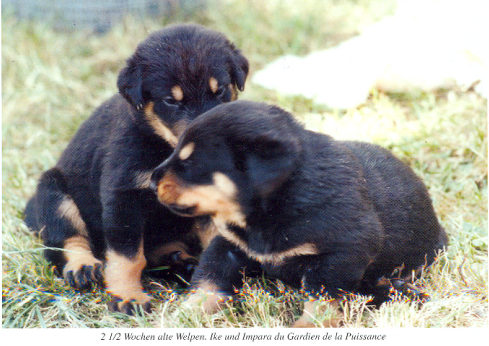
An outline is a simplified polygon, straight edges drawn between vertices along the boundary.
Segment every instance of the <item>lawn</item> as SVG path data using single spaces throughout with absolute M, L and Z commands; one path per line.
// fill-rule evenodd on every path
M 171 282 L 157 281 L 146 275 L 144 279 L 145 288 L 155 297 L 153 312 L 132 317 L 107 311 L 108 294 L 96 289 L 86 292 L 73 291 L 55 274 L 42 255 L 42 243 L 28 231 L 22 220 L 25 203 L 35 190 L 37 179 L 43 171 L 53 166 L 75 131 L 97 106 L 116 92 L 116 78 L 126 59 L 149 33 L 175 21 L 192 20 L 223 32 L 241 48 L 250 61 L 251 75 L 266 64 L 283 54 L 303 55 L 315 50 L 330 47 L 355 34 L 364 27 L 393 11 L 393 1 L 305 1 L 299 6 L 292 1 L 227 0 L 191 16 L 177 11 L 171 20 L 143 21 L 130 17 L 101 36 L 78 31 L 68 33 L 54 31 L 48 23 L 23 22 L 2 10 L 2 322 L 3 328 L 108 327 L 285 327 L 300 316 L 304 296 L 278 282 L 265 279 L 249 279 L 233 301 L 227 303 L 219 313 L 206 316 L 198 312 L 179 310 L 188 292 L 186 288 Z M 487 327 L 488 302 L 487 293 L 487 168 L 487 101 L 471 91 L 454 90 L 394 95 L 373 91 L 366 104 L 347 111 L 330 110 L 299 97 L 284 97 L 249 83 L 240 98 L 274 103 L 290 111 L 309 128 L 341 138 L 360 139 L 384 146 L 410 165 L 428 186 L 438 216 L 450 239 L 449 248 L 417 283 L 432 299 L 420 307 L 404 297 L 400 297 L 376 310 L 365 305 L 369 297 L 355 296 L 344 308 L 344 326 L 349 327 Z M 315 316 L 319 324 L 326 316 Z

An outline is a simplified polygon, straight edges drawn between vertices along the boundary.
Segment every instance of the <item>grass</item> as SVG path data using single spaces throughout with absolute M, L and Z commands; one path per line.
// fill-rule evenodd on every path
M 174 284 L 145 277 L 145 286 L 155 298 L 154 311 L 148 314 L 139 313 L 132 317 L 107 312 L 107 293 L 95 289 L 84 293 L 72 290 L 53 274 L 51 266 L 42 256 L 42 243 L 28 232 L 22 220 L 22 212 L 41 172 L 53 166 L 77 128 L 101 102 L 115 93 L 117 73 L 136 46 L 148 33 L 170 22 L 142 22 L 129 18 L 101 37 L 82 32 L 62 33 L 53 31 L 48 23 L 24 23 L 2 10 L 2 324 L 4 328 L 103 327 L 285 327 L 300 315 L 303 295 L 277 282 L 261 279 L 248 280 L 235 299 L 216 314 L 208 315 L 180 309 L 188 290 Z M 420 307 L 401 297 L 375 311 L 366 306 L 367 297 L 355 296 L 344 308 L 345 327 L 452 327 L 487 326 L 488 303 L 487 292 L 487 101 L 473 93 L 457 90 L 407 95 L 389 95 L 374 92 L 364 106 L 344 112 L 330 111 L 299 97 L 283 97 L 249 83 L 241 98 L 274 103 L 291 111 L 309 128 L 341 138 L 353 138 L 377 143 L 390 149 L 413 168 L 426 182 L 441 222 L 449 234 L 450 246 L 417 284 L 431 295 L 431 301 Z M 311 51 L 331 46 L 392 11 L 392 1 L 329 1 L 311 0 L 298 6 L 292 1 L 236 1 L 226 0 L 217 8 L 211 4 L 207 10 L 188 18 L 177 12 L 176 20 L 190 19 L 224 32 L 243 50 L 250 61 L 252 73 L 282 54 L 306 54 Z M 316 315 L 318 324 L 327 316 Z

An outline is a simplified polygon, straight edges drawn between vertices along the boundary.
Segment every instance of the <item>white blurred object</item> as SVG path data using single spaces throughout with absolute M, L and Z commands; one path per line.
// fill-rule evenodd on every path
M 487 99 L 489 93 L 488 81 L 489 69 L 489 0 L 405 0 L 399 2 L 395 15 L 388 17 L 364 30 L 361 34 L 344 42 L 333 48 L 313 53 L 305 57 L 283 56 L 256 73 L 253 78 L 254 83 L 287 95 L 302 95 L 319 104 L 323 104 L 332 108 L 345 109 L 355 107 L 365 102 L 372 88 L 389 92 L 430 91 L 441 88 L 451 88 L 455 86 L 466 88 L 474 86 L 475 91 Z

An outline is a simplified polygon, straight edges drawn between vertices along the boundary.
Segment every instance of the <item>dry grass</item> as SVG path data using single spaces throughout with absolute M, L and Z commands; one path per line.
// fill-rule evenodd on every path
M 300 315 L 303 295 L 276 282 L 260 279 L 248 280 L 240 293 L 219 312 L 209 316 L 180 309 L 188 291 L 173 284 L 145 278 L 145 286 L 155 298 L 155 310 L 149 314 L 140 313 L 133 317 L 109 313 L 106 307 L 108 295 L 98 290 L 82 293 L 74 291 L 53 275 L 52 268 L 42 257 L 40 241 L 29 234 L 22 220 L 22 212 L 28 197 L 33 193 L 40 173 L 52 166 L 82 121 L 104 100 L 116 92 L 115 80 L 118 72 L 139 41 L 166 23 L 140 22 L 129 19 L 103 36 L 94 36 L 79 32 L 67 34 L 53 32 L 48 25 L 40 23 L 24 24 L 2 12 L 2 139 L 3 143 L 2 256 L 2 320 L 4 328 L 71 327 L 285 327 Z M 474 94 L 457 91 L 408 95 L 374 94 L 364 106 L 345 112 L 336 112 L 321 108 L 302 98 L 285 98 L 249 84 L 242 98 L 275 103 L 291 111 L 310 128 L 342 138 L 353 138 L 371 141 L 387 147 L 411 166 L 428 185 L 437 212 L 450 237 L 450 247 L 418 282 L 432 297 L 431 301 L 419 307 L 402 297 L 376 311 L 366 307 L 366 297 L 356 297 L 344 307 L 344 318 L 346 327 L 450 327 L 487 326 L 488 303 L 487 292 L 487 102 Z M 390 11 L 385 1 L 356 2 L 310 1 L 296 10 L 291 1 L 234 1 L 228 0 L 216 10 L 212 8 L 192 19 L 224 32 L 242 48 L 251 61 L 251 73 L 283 53 L 303 54 L 316 49 L 330 46 Z M 326 317 L 315 316 L 319 324 Z

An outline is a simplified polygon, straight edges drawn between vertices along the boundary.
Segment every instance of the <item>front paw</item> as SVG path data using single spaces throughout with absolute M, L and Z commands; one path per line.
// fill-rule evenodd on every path
M 107 251 L 107 263 L 105 273 L 106 288 L 108 293 L 112 295 L 113 299 L 109 304 L 109 309 L 112 311 L 124 312 L 130 315 L 134 313 L 134 305 L 138 305 L 149 311 L 151 298 L 143 290 L 141 282 L 141 273 L 146 264 L 146 260 L 143 251 L 142 241 L 137 252 L 133 257 L 128 257 L 127 255 L 118 253 L 113 250 Z
M 182 305 L 182 308 L 187 309 L 193 310 L 200 309 L 205 313 L 210 314 L 215 312 L 219 310 L 223 304 L 231 298 L 231 296 L 223 292 L 219 289 L 217 285 L 209 281 L 203 281 L 198 284 L 196 289 L 194 289 L 187 299 Z
M 398 278 L 392 278 L 389 280 L 392 288 L 398 293 L 402 294 L 408 297 L 414 301 L 425 302 L 430 300 L 430 295 L 420 290 L 413 284 L 406 280 Z
M 131 297 L 127 295 L 123 298 L 120 296 L 111 293 L 111 300 L 108 304 L 109 311 L 114 312 L 119 312 L 127 314 L 132 316 L 139 306 L 144 312 L 150 312 L 152 308 L 150 296 L 143 292 L 137 292 Z
M 341 306 L 338 298 L 333 300 L 309 300 L 304 303 L 304 310 L 302 316 L 292 324 L 291 328 L 314 328 L 319 326 L 327 328 L 337 328 L 342 325 L 343 319 L 340 312 Z
M 72 262 L 68 262 L 65 266 L 63 270 L 63 276 L 67 284 L 75 288 L 83 290 L 88 289 L 95 286 L 103 286 L 103 266 L 102 262 L 97 260 L 94 257 L 91 261 L 85 262 L 76 263 Z

